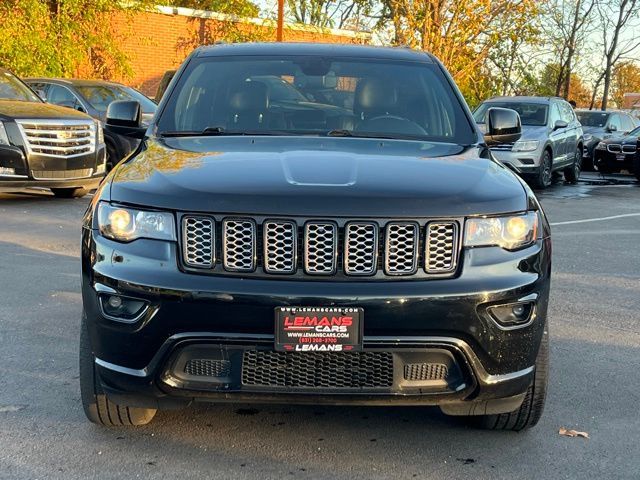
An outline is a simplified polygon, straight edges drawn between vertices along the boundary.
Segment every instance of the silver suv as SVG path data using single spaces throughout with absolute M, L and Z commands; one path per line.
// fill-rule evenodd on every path
M 517 142 L 500 144 L 491 146 L 493 156 L 541 189 L 550 186 L 554 172 L 562 171 L 567 182 L 576 183 L 580 174 L 583 143 L 583 131 L 571 105 L 562 99 L 553 97 L 537 97 L 515 96 L 513 97 L 496 97 L 485 101 L 474 112 L 475 121 L 483 128 L 488 109 L 494 107 L 510 108 L 518 112 L 522 123 L 522 136 Z

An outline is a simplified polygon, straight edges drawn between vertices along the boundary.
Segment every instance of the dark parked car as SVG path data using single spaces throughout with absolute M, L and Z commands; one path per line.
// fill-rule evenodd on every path
M 583 128 L 584 134 L 583 167 L 586 170 L 593 170 L 594 166 L 594 150 L 600 141 L 610 138 L 611 136 L 629 132 L 635 128 L 638 124 L 637 120 L 630 115 L 624 112 L 610 111 L 590 110 L 578 109 L 576 114 Z
M 490 108 L 499 107 L 513 109 L 519 113 L 523 126 L 522 137 L 515 143 L 501 143 L 491 147 L 492 154 L 500 161 L 531 182 L 536 188 L 547 188 L 552 182 L 553 173 L 562 172 L 567 182 L 576 183 L 580 175 L 583 144 L 583 132 L 570 104 L 562 99 L 551 97 L 523 97 L 517 96 L 493 98 L 482 103 L 474 113 L 474 118 L 481 126 L 485 125 L 486 114 Z
M 23 82 L 7 70 L 0 69 L 0 191 L 14 191 L 29 187 L 47 187 L 58 197 L 75 197 L 84 195 L 88 190 L 97 187 L 105 172 L 105 148 L 101 129 L 98 122 L 81 112 L 46 104 Z
M 186 406 L 193 401 L 395 405 L 438 405 L 446 414 L 468 416 L 486 428 L 518 430 L 536 425 L 543 411 L 548 373 L 547 309 L 551 266 L 551 242 L 548 222 L 532 190 L 510 170 L 492 158 L 487 145 L 517 141 L 521 122 L 515 111 L 497 108 L 487 112 L 487 134 L 483 137 L 458 89 L 440 62 L 430 54 L 403 49 L 311 44 L 238 44 L 199 48 L 184 62 L 149 129 L 140 128 L 139 104 L 115 101 L 109 108 L 107 127 L 144 137 L 142 147 L 113 170 L 92 200 L 82 231 L 82 280 L 83 312 L 80 343 L 80 379 L 83 407 L 90 421 L 107 425 L 138 425 L 150 422 L 157 409 Z M 327 109 L 326 104 L 272 103 L 267 85 L 254 79 L 274 75 L 285 81 L 306 76 L 310 82 L 350 93 L 353 110 Z
M 59 79 L 47 78 L 30 78 L 25 80 L 34 90 L 44 96 L 48 103 L 75 109 L 88 114 L 94 118 L 104 123 L 108 106 L 112 101 L 121 100 L 135 100 L 141 104 L 143 125 L 148 125 L 156 111 L 157 105 L 151 100 L 135 89 L 118 83 L 96 80 Z M 133 151 L 137 146 L 139 141 L 125 135 L 116 134 L 112 132 L 105 132 L 105 140 L 107 151 L 107 171 Z
M 161 100 L 171 81 L 176 74 L 176 70 L 167 70 L 163 75 L 160 81 L 155 95 L 154 100 L 159 103 Z
M 598 170 L 603 173 L 616 173 L 622 170 L 626 170 L 634 174 L 640 181 L 640 165 L 638 161 L 637 149 L 640 138 L 640 126 L 625 135 L 612 136 L 605 140 L 599 142 L 594 151 L 594 164 Z

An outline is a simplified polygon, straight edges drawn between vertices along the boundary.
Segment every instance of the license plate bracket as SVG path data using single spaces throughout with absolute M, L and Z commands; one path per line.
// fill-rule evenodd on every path
M 289 352 L 323 352 L 362 351 L 364 309 L 356 307 L 276 307 L 275 312 L 275 350 Z

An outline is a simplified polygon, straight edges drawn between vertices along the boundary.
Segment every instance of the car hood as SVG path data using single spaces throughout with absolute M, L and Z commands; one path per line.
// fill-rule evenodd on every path
M 638 136 L 623 135 L 619 134 L 608 138 L 602 141 L 603 143 L 608 144 L 634 144 L 638 142 Z
M 545 126 L 532 126 L 522 125 L 522 134 L 519 140 L 543 140 L 547 138 L 549 134 L 549 128 Z
M 583 125 L 582 127 L 584 134 L 590 134 L 594 136 L 595 137 L 599 137 L 601 138 L 604 133 L 604 129 L 603 127 L 591 126 L 585 126 Z
M 38 102 L 31 102 L 4 100 L 0 100 L 0 120 L 23 119 L 91 119 L 88 115 L 70 108 Z
M 213 138 L 172 138 L 164 140 L 148 139 L 138 155 L 118 166 L 112 177 L 110 196 L 112 201 L 174 210 L 265 215 L 392 217 L 457 216 L 521 211 L 527 209 L 527 195 L 515 175 L 498 163 L 478 156 L 478 149 L 474 147 L 465 149 L 455 145 L 405 141 L 390 141 L 374 139 L 307 137 L 217 137 Z

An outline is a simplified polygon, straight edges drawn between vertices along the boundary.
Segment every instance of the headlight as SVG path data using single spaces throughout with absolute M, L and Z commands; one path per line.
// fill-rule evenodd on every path
M 3 123 L 1 121 L 0 123 L 0 145 L 10 145 L 9 140 Z
M 595 149 L 598 150 L 606 150 L 606 144 L 604 142 L 600 142 L 596 145 Z
M 584 134 L 583 136 L 583 140 L 586 144 L 587 143 L 593 140 L 593 135 L 591 134 Z
M 104 133 L 102 124 L 100 121 L 96 121 L 96 125 L 97 133 L 98 144 L 104 144 Z
M 140 238 L 176 241 L 175 224 L 173 215 L 167 212 L 147 211 L 115 206 L 102 202 L 98 206 L 98 225 L 100 233 L 104 236 L 117 241 L 128 242 Z
M 493 246 L 499 246 L 508 250 L 515 250 L 533 244 L 537 238 L 538 222 L 538 217 L 537 212 L 532 211 L 525 214 L 501 217 L 479 218 L 471 218 L 466 221 L 465 239 L 464 244 L 468 247 Z
M 535 140 L 533 141 L 519 141 L 515 142 L 513 146 L 512 151 L 518 152 L 522 152 L 533 151 L 537 149 L 539 145 L 539 141 Z

